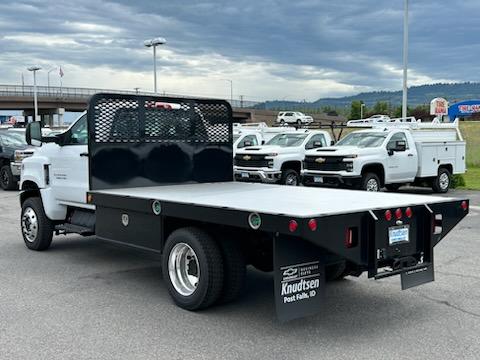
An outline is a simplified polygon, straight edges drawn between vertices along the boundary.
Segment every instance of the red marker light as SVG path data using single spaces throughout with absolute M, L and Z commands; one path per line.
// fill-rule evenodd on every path
M 289 224 L 289 228 L 290 232 L 294 232 L 296 231 L 298 227 L 298 223 L 294 220 L 290 220 Z
M 411 218 L 413 214 L 412 210 L 409 206 L 405 211 L 405 215 L 409 218 Z
M 462 201 L 461 206 L 461 207 L 465 212 L 468 208 L 468 204 L 467 201 Z
M 399 208 L 395 211 L 395 215 L 396 219 L 401 219 L 403 215 L 402 210 Z
M 392 212 L 390 210 L 386 210 L 385 213 L 385 218 L 387 221 L 391 221 L 392 217 Z
M 310 219 L 308 223 L 308 227 L 309 227 L 311 231 L 316 231 L 317 229 L 317 221 L 314 219 Z

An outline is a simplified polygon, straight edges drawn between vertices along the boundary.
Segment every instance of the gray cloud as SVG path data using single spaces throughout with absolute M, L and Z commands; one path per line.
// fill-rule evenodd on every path
M 160 35 L 167 37 L 169 54 L 158 60 L 163 71 L 186 77 L 213 76 L 220 71 L 233 71 L 233 64 L 262 63 L 267 74 L 286 83 L 294 80 L 299 87 L 300 81 L 327 80 L 350 88 L 332 88 L 331 94 L 340 94 L 358 89 L 396 89 L 400 87 L 399 71 L 402 65 L 402 41 L 403 1 L 344 0 L 340 2 L 307 0 L 292 1 L 274 0 L 207 1 L 125 0 L 112 1 L 94 0 L 75 1 L 33 0 L 14 1 L 6 0 L 0 4 L 0 48 L 2 52 L 0 82 L 14 81 L 26 63 L 38 62 L 69 65 L 86 69 L 105 67 L 115 70 L 147 73 L 151 67 L 151 54 L 141 46 L 145 38 Z M 439 1 L 411 0 L 410 65 L 413 80 L 418 82 L 443 80 L 460 81 L 478 81 L 476 74 L 480 66 L 477 60 L 480 48 L 476 38 L 480 26 L 473 15 L 480 11 L 480 2 L 472 0 Z M 230 62 L 228 69 L 218 69 L 218 62 L 208 63 L 209 55 L 222 57 Z M 263 84 L 262 94 L 257 96 L 268 96 L 268 87 Z M 244 89 L 247 94 L 257 95 L 256 89 Z M 319 89 L 317 94 L 310 94 L 313 99 L 325 93 Z M 279 93 L 273 89 L 277 84 L 272 83 L 272 97 Z M 194 64 L 197 57 L 203 59 L 202 64 Z

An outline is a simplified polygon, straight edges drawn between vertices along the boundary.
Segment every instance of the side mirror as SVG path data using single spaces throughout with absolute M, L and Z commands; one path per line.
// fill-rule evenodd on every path
M 396 141 L 395 151 L 400 152 L 406 151 L 406 142 L 403 140 L 398 140 L 400 141 Z
M 261 145 L 263 145 L 267 142 L 264 140 L 263 140 L 261 141 Z
M 25 135 L 27 144 L 34 146 L 40 146 L 42 145 L 42 141 L 41 124 L 40 122 L 35 121 L 30 123 L 27 126 Z
M 335 141 L 333 140 L 331 140 L 330 144 L 331 146 L 335 145 Z

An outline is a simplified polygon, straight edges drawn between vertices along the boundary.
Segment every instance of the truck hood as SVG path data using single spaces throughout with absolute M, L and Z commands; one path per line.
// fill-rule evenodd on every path
M 263 155 L 267 155 L 273 153 L 283 154 L 292 153 L 298 153 L 298 147 L 283 147 L 275 145 L 265 145 L 261 146 L 255 146 L 243 148 L 236 151 L 237 154 Z
M 364 148 L 353 146 L 333 146 L 331 147 L 318 149 L 307 151 L 305 155 L 326 156 L 339 156 L 356 155 L 361 156 L 373 154 L 378 153 L 378 148 Z

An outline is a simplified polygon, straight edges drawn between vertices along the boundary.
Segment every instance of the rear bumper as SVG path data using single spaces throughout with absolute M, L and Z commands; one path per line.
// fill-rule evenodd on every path
M 354 176 L 346 176 L 338 174 L 331 174 L 327 173 L 304 170 L 302 172 L 302 177 L 304 185 L 309 186 L 335 185 L 337 186 L 344 185 L 350 187 L 357 187 L 361 182 L 361 176 L 358 175 Z
M 253 169 L 251 168 L 247 168 L 235 167 L 234 172 L 234 176 L 236 181 L 260 182 L 269 183 L 275 183 L 279 181 L 281 177 L 282 173 L 281 171 L 262 169 L 264 168 L 257 168 Z

